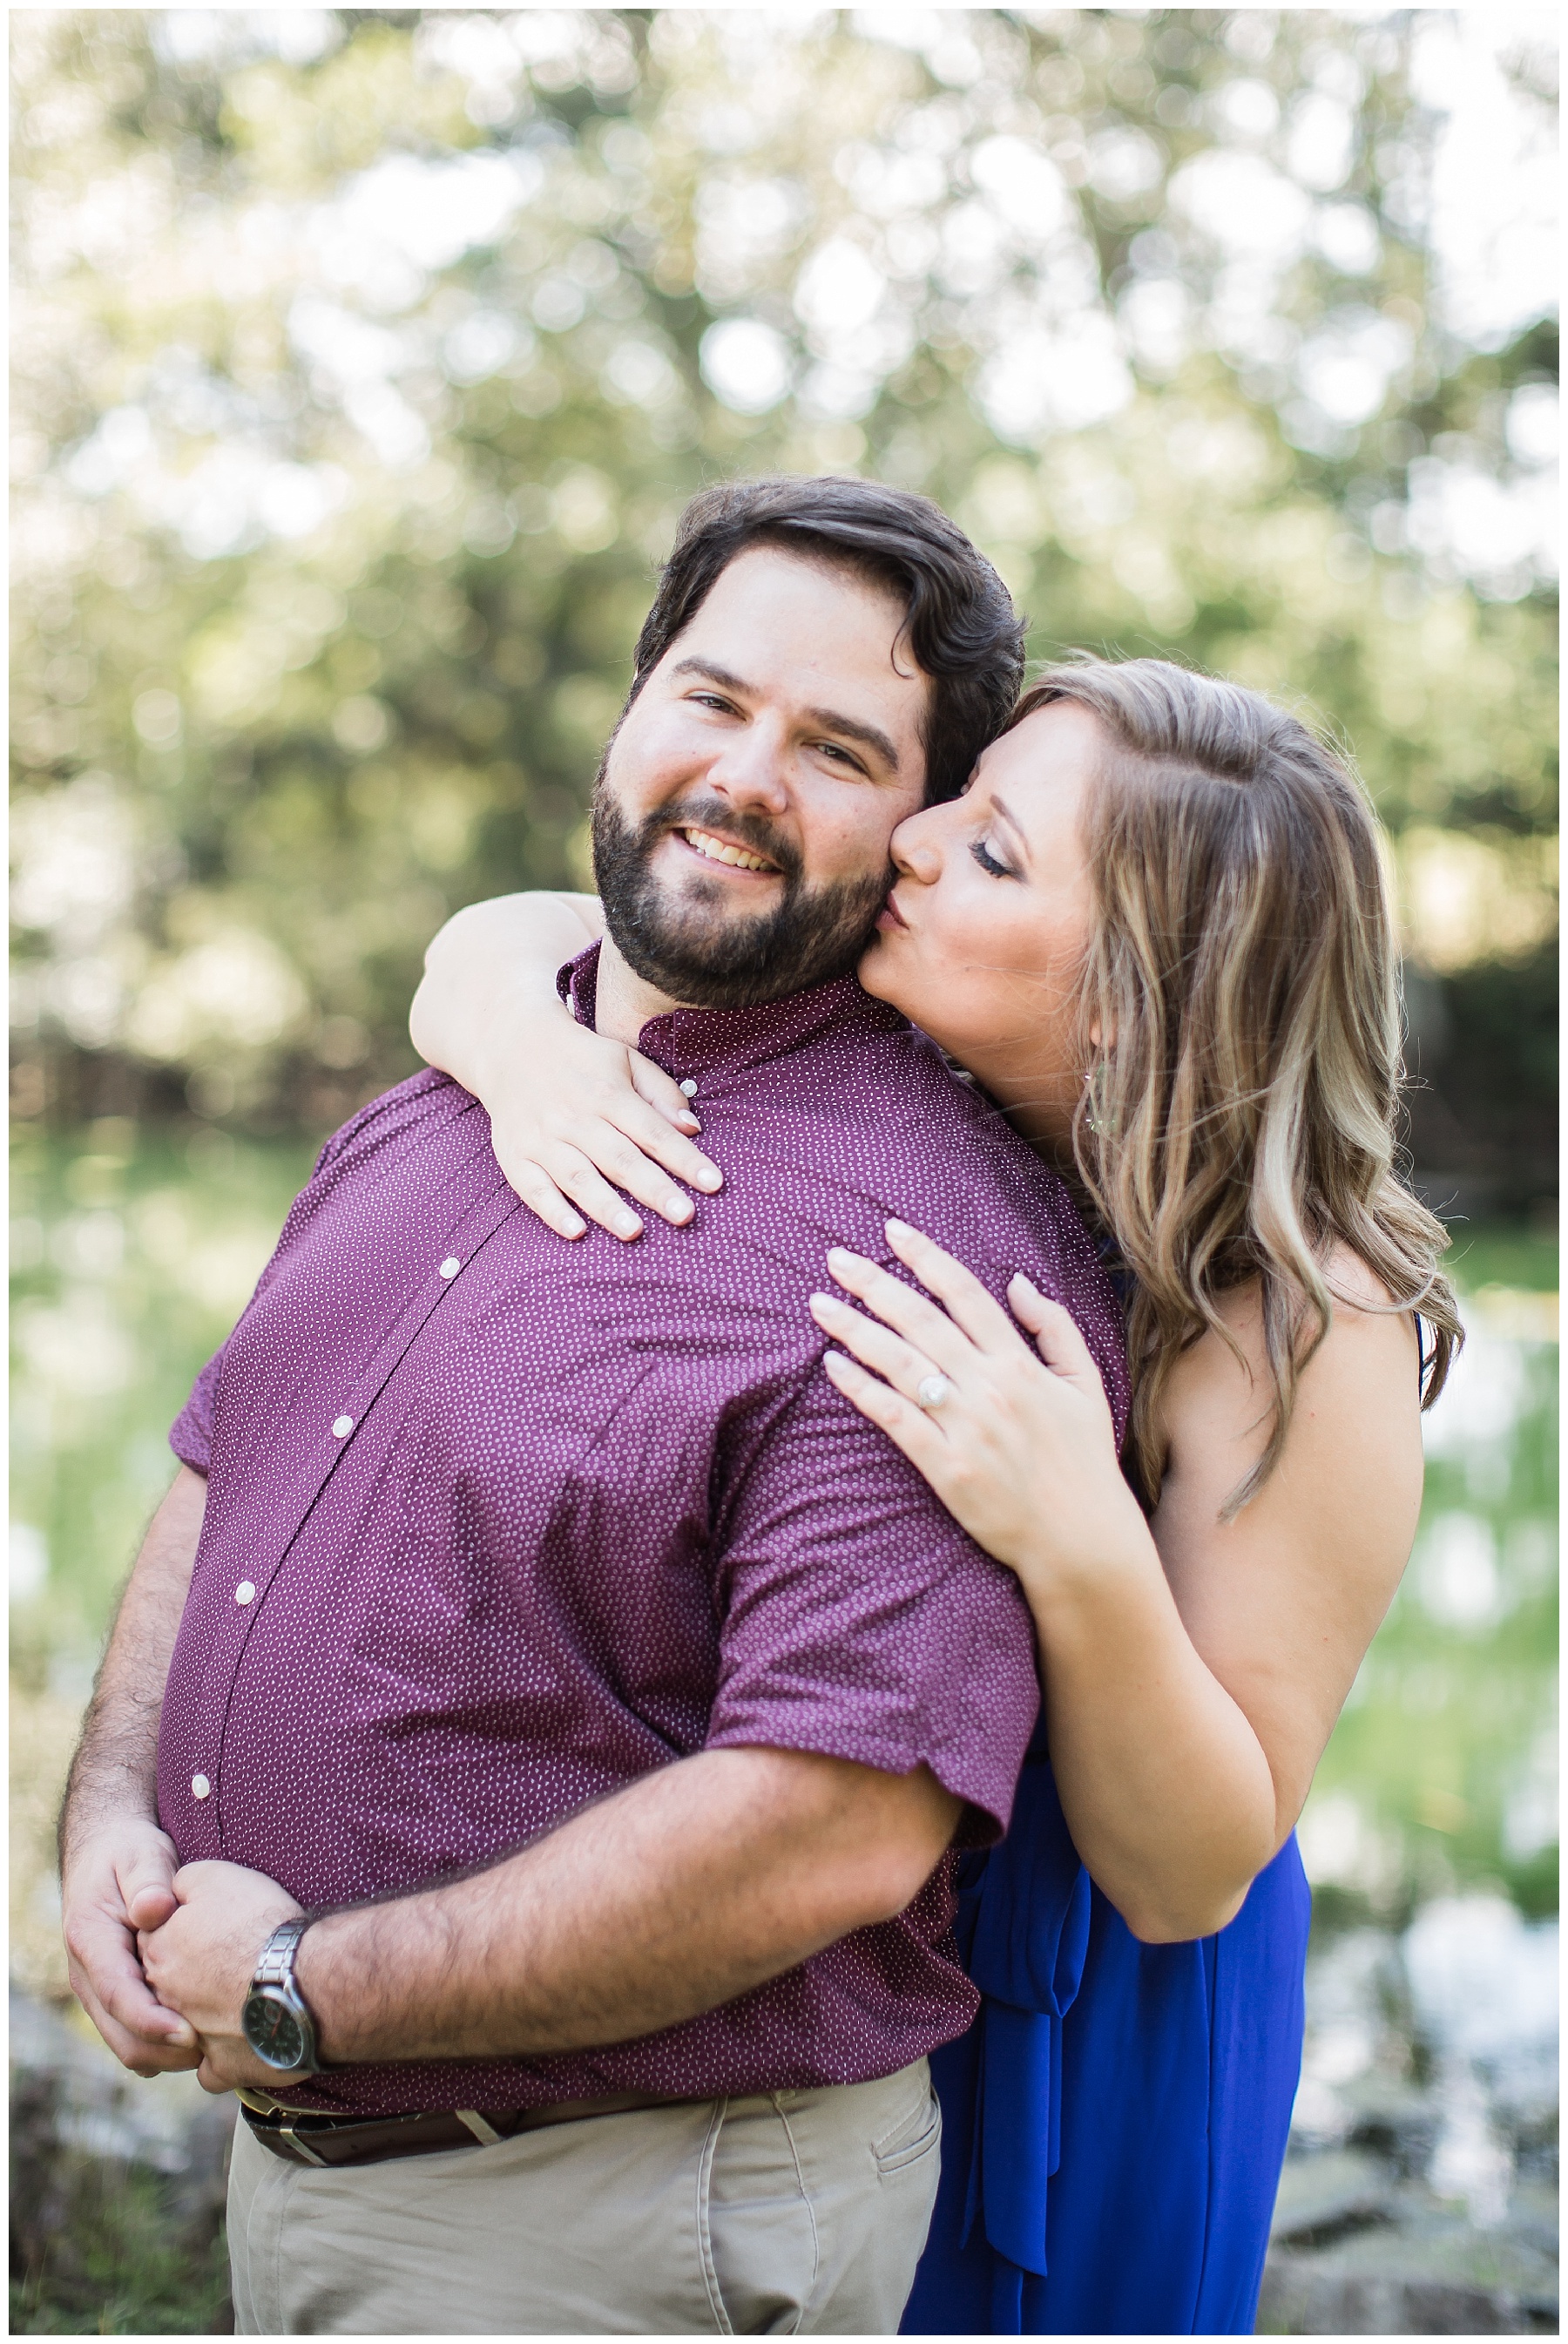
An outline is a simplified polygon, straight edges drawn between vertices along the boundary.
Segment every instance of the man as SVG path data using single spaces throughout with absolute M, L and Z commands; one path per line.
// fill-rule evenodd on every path
M 999 1289 L 1020 1261 L 1084 1311 L 1110 1384 L 1121 1375 L 1103 1281 L 1074 1216 L 996 1115 L 849 974 L 887 887 L 890 831 L 927 793 L 958 787 L 1017 690 L 1020 632 L 995 574 L 932 506 L 871 483 L 784 480 L 710 490 L 689 510 L 638 650 L 634 686 L 595 793 L 595 857 L 608 936 L 561 973 L 577 1015 L 652 1056 L 689 1086 L 732 1177 L 686 1227 L 564 1248 L 519 1207 L 498 1171 L 478 1103 L 432 1072 L 373 1102 L 327 1145 L 251 1305 L 174 1429 L 184 1470 L 150 1531 L 110 1646 L 62 1820 L 68 1937 L 82 1999 L 128 2065 L 196 2064 L 207 2086 L 243 2091 L 229 2207 L 237 2325 L 243 2332 L 894 2329 L 930 2219 L 938 2134 L 924 2056 L 966 2026 L 975 2001 L 952 1956 L 947 1851 L 1001 1831 L 1037 1705 L 1029 1620 L 1016 1590 L 823 1376 L 806 1299 L 835 1240 L 884 1257 L 888 1212 L 931 1228 Z

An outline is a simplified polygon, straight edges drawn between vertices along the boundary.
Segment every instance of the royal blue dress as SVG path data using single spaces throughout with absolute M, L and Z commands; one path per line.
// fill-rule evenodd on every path
M 940 2181 L 930 2237 L 901 2327 L 910 2334 L 1251 2334 L 1300 2067 L 1310 1895 L 1293 1836 L 1253 1884 L 1239 1915 L 1208 1938 L 1164 1946 L 1140 1944 L 1088 1876 L 1067 1832 L 1040 1731 L 1025 1763 L 1009 1836 L 995 1849 L 962 1859 L 957 1935 L 969 1973 L 985 1999 L 971 2029 L 930 2059 L 944 2118 Z

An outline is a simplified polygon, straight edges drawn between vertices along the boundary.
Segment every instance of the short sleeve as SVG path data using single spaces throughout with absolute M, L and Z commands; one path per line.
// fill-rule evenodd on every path
M 227 1342 L 224 1343 L 201 1369 L 185 1404 L 169 1430 L 169 1445 L 176 1458 L 205 1478 L 209 1469 L 216 1396 Z
M 720 1519 L 720 1671 L 708 1746 L 760 1745 L 821 1753 L 902 1775 L 922 1763 L 971 1810 L 960 1842 L 986 1843 L 1004 1831 L 1039 1704 L 1030 1617 L 1013 1577 L 967 1538 L 900 1452 L 849 1405 L 815 1361 L 802 1383 L 756 1429 Z

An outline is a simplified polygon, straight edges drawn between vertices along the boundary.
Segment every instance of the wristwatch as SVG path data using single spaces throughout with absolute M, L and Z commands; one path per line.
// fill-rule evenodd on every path
M 242 2030 L 251 2048 L 265 2064 L 280 2072 L 316 2072 L 319 2066 L 314 2019 L 295 1979 L 294 1969 L 298 1945 L 313 1916 L 296 1915 L 276 1927 L 264 1946 L 242 2012 Z

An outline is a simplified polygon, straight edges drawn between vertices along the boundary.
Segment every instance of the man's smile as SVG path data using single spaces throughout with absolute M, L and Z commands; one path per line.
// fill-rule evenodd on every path
M 674 834 L 694 853 L 709 861 L 743 871 L 779 875 L 779 866 L 769 859 L 705 829 L 687 825 Z

